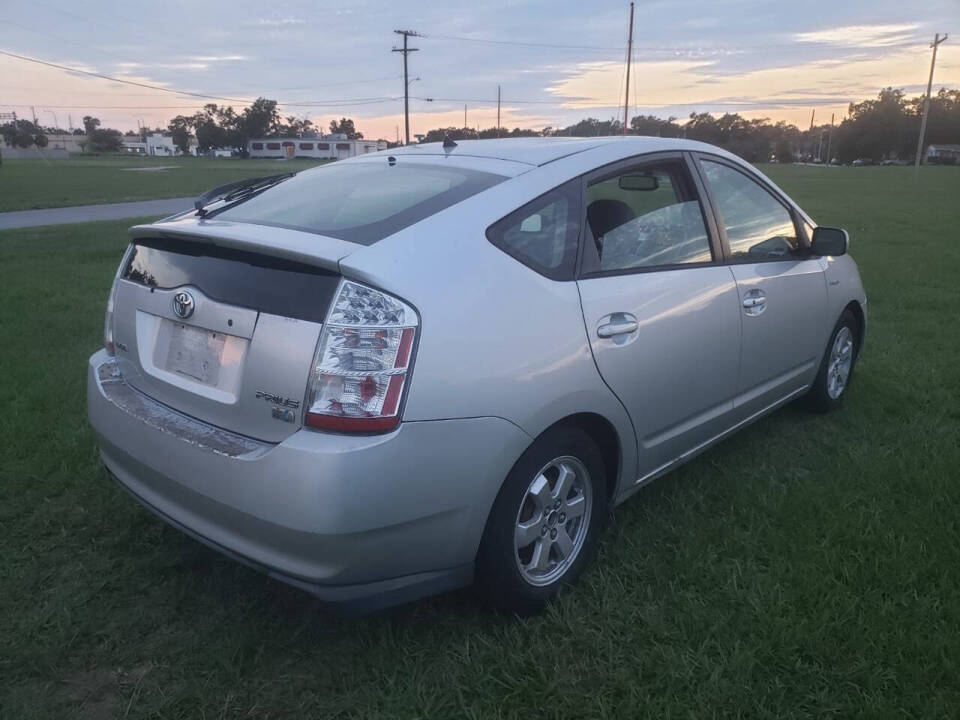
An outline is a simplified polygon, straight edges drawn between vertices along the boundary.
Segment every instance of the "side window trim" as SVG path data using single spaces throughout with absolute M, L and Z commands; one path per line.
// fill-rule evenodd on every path
M 799 242 L 805 253 L 809 250 L 808 245 L 805 241 L 806 236 L 796 210 L 793 205 L 759 176 L 753 172 L 724 157 L 701 152 L 691 153 L 697 177 L 702 185 L 715 222 L 723 254 L 721 262 L 725 264 L 747 264 L 784 261 L 783 257 L 757 258 L 737 258 L 733 257 L 726 231 L 726 226 L 720 209 L 701 164 L 703 160 L 714 162 L 725 166 L 743 175 L 755 183 L 785 209 L 789 215 Z
M 579 251 L 575 277 L 578 280 L 708 267 L 723 263 L 724 257 L 721 251 L 721 240 L 718 230 L 719 226 L 712 214 L 712 206 L 704 192 L 704 183 L 700 182 L 699 172 L 689 152 L 676 150 L 641 154 L 618 160 L 605 166 L 590 171 L 580 176 L 582 196 Z M 707 262 L 672 264 L 589 272 L 584 269 L 584 257 L 587 252 L 596 252 L 593 236 L 586 219 L 587 203 L 587 189 L 590 184 L 615 176 L 625 170 L 670 161 L 680 161 L 691 179 L 694 199 L 698 201 L 705 220 L 708 240 L 713 258 Z

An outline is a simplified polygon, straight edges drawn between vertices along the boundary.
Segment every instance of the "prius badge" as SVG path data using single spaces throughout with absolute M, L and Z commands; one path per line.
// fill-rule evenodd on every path
M 195 307 L 195 301 L 191 294 L 185 291 L 180 291 L 175 294 L 173 300 L 173 308 L 176 315 L 183 319 L 187 319 L 193 314 Z

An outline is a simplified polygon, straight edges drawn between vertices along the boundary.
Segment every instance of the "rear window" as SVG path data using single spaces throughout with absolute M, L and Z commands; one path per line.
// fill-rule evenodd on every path
M 391 166 L 385 163 L 336 163 L 299 174 L 236 205 L 211 214 L 225 220 L 267 225 L 308 231 L 348 241 L 369 245 L 507 179 L 500 175 L 453 167 L 413 164 Z
M 129 260 L 122 273 L 123 279 L 154 289 L 171 289 L 190 284 L 217 301 L 283 316 L 322 323 L 340 278 L 338 274 L 313 266 L 247 251 L 171 238 L 148 238 L 135 240 Z

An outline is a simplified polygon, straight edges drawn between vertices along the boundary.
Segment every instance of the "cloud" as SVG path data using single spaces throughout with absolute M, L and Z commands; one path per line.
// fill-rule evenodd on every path
M 250 59 L 249 57 L 241 55 L 224 55 L 220 56 L 213 55 L 209 56 L 194 56 L 187 58 L 197 62 L 222 62 L 245 61 Z
M 734 73 L 724 72 L 715 62 L 687 60 L 638 62 L 634 65 L 635 86 L 631 87 L 631 104 L 645 108 L 669 108 L 671 112 L 748 110 L 760 113 L 772 111 L 777 117 L 795 118 L 815 107 L 842 114 L 848 103 L 875 96 L 881 86 L 909 87 L 918 79 L 917 67 L 922 68 L 927 57 L 925 48 L 909 47 L 872 54 L 853 53 L 844 58 L 813 59 L 782 67 L 759 67 Z M 612 110 L 623 102 L 623 65 L 613 61 L 580 64 L 567 71 L 566 76 L 546 89 L 568 108 L 604 108 Z M 957 71 L 946 62 L 938 70 L 938 85 L 949 85 L 957 82 Z M 797 112 L 782 112 L 795 107 Z
M 248 26 L 271 27 L 280 27 L 306 25 L 307 21 L 304 19 L 292 17 L 284 18 L 258 18 L 254 20 L 243 23 Z
M 794 35 L 795 40 L 801 42 L 848 46 L 873 47 L 886 47 L 898 45 L 914 40 L 913 32 L 919 28 L 920 24 L 887 24 L 883 25 L 853 25 L 800 33 Z

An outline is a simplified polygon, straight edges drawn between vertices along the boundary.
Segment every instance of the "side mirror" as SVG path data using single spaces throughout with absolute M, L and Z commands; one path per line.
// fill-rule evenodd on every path
M 823 227 L 818 227 L 814 230 L 811 244 L 811 248 L 814 254 L 821 256 L 840 256 L 846 254 L 849 246 L 849 236 L 847 231 L 839 228 Z

